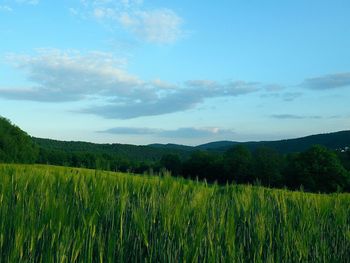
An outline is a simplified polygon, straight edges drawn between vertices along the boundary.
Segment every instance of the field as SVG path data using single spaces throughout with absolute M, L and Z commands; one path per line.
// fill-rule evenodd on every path
M 262 187 L 229 185 L 224 187 L 163 176 L 144 176 L 70 168 L 33 165 L 0 165 L 0 262 L 348 262 L 350 255 L 350 194 L 319 195 L 283 190 L 272 190 Z

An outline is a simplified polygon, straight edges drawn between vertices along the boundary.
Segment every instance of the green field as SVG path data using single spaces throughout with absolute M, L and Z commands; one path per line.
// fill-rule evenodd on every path
M 172 178 L 168 176 L 142 176 L 90 170 L 34 165 L 0 165 L 0 262 L 333 262 L 349 262 L 350 254 L 350 194 L 325 195 L 267 189 L 262 187 L 229 185 L 225 187 Z

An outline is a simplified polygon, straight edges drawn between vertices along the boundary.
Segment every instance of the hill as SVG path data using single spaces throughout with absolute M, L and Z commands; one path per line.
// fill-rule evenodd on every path
M 0 162 L 11 162 L 32 163 L 37 160 L 38 153 L 38 149 L 32 141 L 29 135 L 18 127 L 13 124 L 8 120 L 0 116 Z
M 330 133 L 314 135 L 299 138 L 274 141 L 247 142 L 215 142 L 203 145 L 198 146 L 198 148 L 209 150 L 224 151 L 233 146 L 239 144 L 244 145 L 250 149 L 250 150 L 254 150 L 260 147 L 267 147 L 275 150 L 281 153 L 302 152 L 309 148 L 313 145 L 317 144 L 322 145 L 330 149 L 334 150 L 350 146 L 350 131 L 340 131 L 338 132 Z
M 120 144 L 116 143 L 112 144 L 99 144 L 86 142 L 72 141 L 61 141 L 49 139 L 37 138 L 33 138 L 34 142 L 42 149 L 48 151 L 57 151 L 69 153 L 90 153 L 95 154 L 117 156 L 120 158 L 131 159 L 135 161 L 156 161 L 160 159 L 163 155 L 168 154 L 177 154 L 184 158 L 188 157 L 190 153 L 187 149 L 183 149 L 180 147 L 171 147 L 145 146 L 140 146 L 128 144 Z
M 191 146 L 176 144 L 169 143 L 167 144 L 163 144 L 155 143 L 147 145 L 153 148 L 170 149 L 176 149 L 182 151 L 193 151 L 195 147 Z
M 197 149 L 206 150 L 219 150 L 219 151 L 224 149 L 228 149 L 235 146 L 240 144 L 244 144 L 244 142 L 228 141 L 215 141 L 217 142 L 212 142 L 196 146 Z
M 273 149 L 282 154 L 296 152 L 302 152 L 316 144 L 322 145 L 330 149 L 334 150 L 350 146 L 350 131 L 340 131 L 338 132 L 314 135 L 298 138 L 273 141 L 252 141 L 248 142 L 226 141 L 220 141 L 208 143 L 196 146 L 190 146 L 175 144 L 152 144 L 144 146 L 140 146 L 128 144 L 121 144 L 117 143 L 111 144 L 100 144 L 84 142 L 70 141 L 62 141 L 39 138 L 32 138 L 41 148 L 48 150 L 55 150 L 69 152 L 90 152 L 104 154 L 113 154 L 127 158 L 131 158 L 137 161 L 152 161 L 159 160 L 164 154 L 177 154 L 182 158 L 187 158 L 191 152 L 199 150 L 219 152 L 224 152 L 233 146 L 242 145 L 253 151 L 258 148 L 265 147 Z
M 234 146 L 241 145 L 245 146 L 252 151 L 258 148 L 265 147 L 273 149 L 277 151 L 282 154 L 296 152 L 300 152 L 304 151 L 312 146 L 316 144 L 324 146 L 332 150 L 341 149 L 350 146 L 350 131 L 338 131 L 340 132 L 329 133 L 314 135 L 307 136 L 299 138 L 292 139 L 288 139 L 272 141 L 252 141 L 248 142 L 226 141 L 220 141 L 203 144 L 192 148 L 194 150 L 206 150 L 219 152 L 223 152 Z M 171 145 L 167 145 L 163 146 L 169 149 L 174 147 Z

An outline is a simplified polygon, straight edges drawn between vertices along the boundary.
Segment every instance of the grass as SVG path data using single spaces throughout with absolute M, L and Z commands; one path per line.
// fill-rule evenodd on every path
M 140 176 L 117 173 L 49 166 L 29 165 L 0 165 L 0 262 L 333 262 L 348 262 L 350 255 L 350 194 L 319 195 L 281 190 L 272 190 L 262 187 L 231 185 L 223 187 L 162 176 L 164 177 Z

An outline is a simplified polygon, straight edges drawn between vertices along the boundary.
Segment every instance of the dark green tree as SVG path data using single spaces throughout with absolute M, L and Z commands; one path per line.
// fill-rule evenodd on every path
M 167 155 L 163 155 L 160 161 L 161 166 L 172 173 L 172 175 L 174 175 L 176 176 L 181 174 L 182 168 L 182 163 L 180 158 L 178 154 L 165 154 Z
M 201 180 L 205 179 L 210 182 L 218 181 L 219 182 L 226 182 L 226 178 L 223 176 L 224 174 L 222 159 L 220 156 L 204 151 L 198 151 L 193 153 L 189 159 L 184 163 L 183 168 L 183 172 L 184 176 L 189 177 L 194 179 L 197 178 Z
M 11 123 L 10 121 L 0 116 L 0 162 L 7 162 L 28 163 L 32 163 L 36 161 L 38 157 L 38 148 L 33 142 L 30 136 L 19 128 Z
M 262 147 L 257 149 L 254 153 L 254 177 L 260 181 L 263 185 L 268 186 L 279 186 L 283 185 L 282 170 L 283 165 L 284 161 L 281 155 L 276 151 L 270 148 Z
M 289 167 L 287 177 L 288 182 L 291 187 L 296 188 L 303 185 L 304 189 L 315 192 L 331 192 L 347 190 L 349 187 L 350 181 L 349 174 L 342 165 L 335 153 L 320 145 L 315 145 L 308 150 L 290 158 L 289 163 Z
M 245 183 L 253 181 L 252 166 L 253 168 L 253 160 L 252 155 L 248 148 L 242 145 L 239 145 L 232 148 L 225 152 L 224 157 L 225 174 L 229 181 L 235 181 L 238 183 Z

